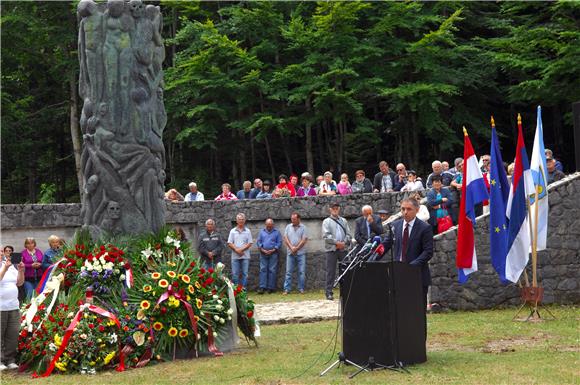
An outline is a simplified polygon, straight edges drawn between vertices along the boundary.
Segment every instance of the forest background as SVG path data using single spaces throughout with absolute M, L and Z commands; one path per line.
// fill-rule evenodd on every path
M 571 103 L 580 101 L 580 2 L 192 2 L 158 1 L 163 9 L 167 57 L 165 64 L 165 104 L 169 118 L 164 134 L 167 158 L 167 186 L 186 192 L 189 181 L 194 180 L 209 199 L 219 193 L 219 184 L 230 181 L 238 189 L 245 178 L 273 178 L 280 173 L 349 172 L 362 168 L 368 175 L 377 171 L 377 161 L 403 162 L 426 177 L 433 159 L 452 161 L 463 153 L 461 126 L 467 126 L 477 154 L 489 153 L 490 115 L 495 117 L 505 160 L 513 159 L 517 133 L 516 114 L 522 112 L 527 145 L 530 152 L 535 128 L 536 106 L 542 104 L 545 142 L 570 171 L 574 156 Z M 74 160 L 80 154 L 78 78 L 76 2 L 1 2 L 1 203 L 80 202 L 79 173 Z

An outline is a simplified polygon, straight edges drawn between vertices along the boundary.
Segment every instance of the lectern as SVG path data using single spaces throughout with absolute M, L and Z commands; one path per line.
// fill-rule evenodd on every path
M 379 262 L 362 262 L 359 267 L 347 272 L 343 278 L 340 287 L 342 314 L 343 355 L 346 360 L 361 366 L 369 365 L 369 361 L 384 366 L 398 366 L 426 362 L 426 320 L 420 267 L 398 262 Z

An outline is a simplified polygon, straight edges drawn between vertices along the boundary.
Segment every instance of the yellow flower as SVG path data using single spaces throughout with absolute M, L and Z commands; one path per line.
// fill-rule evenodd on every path
M 55 367 L 59 369 L 59 370 L 63 372 L 67 371 L 66 367 L 66 363 L 64 363 L 60 361 L 59 360 L 56 364 L 55 362 Z
M 167 264 L 169 266 L 175 267 L 176 265 L 176 263 L 171 261 L 168 261 Z
M 147 293 L 148 292 L 152 290 L 152 287 L 149 285 L 144 285 L 143 287 L 143 291 Z
M 181 338 L 185 338 L 188 334 L 188 330 L 187 329 L 183 329 L 179 331 L 179 335 Z
M 152 274 L 151 272 L 151 278 L 155 280 L 159 279 L 161 276 L 161 274 L 157 272 L 153 272 Z
M 167 271 L 166 275 L 167 273 L 167 277 L 168 276 L 171 278 L 175 278 L 177 274 L 173 271 L 169 270 L 171 271 Z
M 57 334 L 55 334 L 54 339 L 55 344 L 58 348 L 60 346 L 62 342 L 62 338 Z
M 144 309 L 145 310 L 150 308 L 150 302 L 146 300 L 142 300 L 144 301 L 141 301 L 140 305 L 141 309 Z
M 160 322 L 155 322 L 153 325 L 154 330 L 159 331 L 163 329 L 163 324 Z
M 198 321 L 200 320 L 200 317 L 196 315 L 194 315 L 195 320 Z
M 142 320 L 146 317 L 145 313 L 143 309 L 140 309 L 137 313 L 137 318 L 138 320 Z M 114 325 L 114 322 L 113 323 Z
M 191 280 L 189 276 L 184 274 L 184 275 L 181 276 L 181 278 L 183 282 L 189 284 Z
M 196 306 L 199 308 L 197 309 L 201 309 L 203 302 L 200 298 L 197 298 L 196 301 Z
M 186 300 L 189 302 L 191 299 L 192 298 L 188 295 L 186 295 Z
M 160 279 L 162 280 L 159 280 L 159 286 L 163 288 L 167 288 L 169 284 L 170 283 L 166 280 L 164 279 Z
M 188 285 L 188 291 L 192 294 L 193 294 L 195 290 L 193 286 L 192 285 Z
M 104 359 L 104 363 L 105 365 L 109 364 L 111 360 L 115 357 L 116 353 L 116 351 L 113 351 L 107 355 Z
M 175 327 L 171 327 L 168 331 L 168 335 L 172 337 L 176 337 L 178 333 L 178 331 Z
M 195 282 L 195 286 L 197 289 L 201 289 L 201 286 L 199 282 L 197 281 Z

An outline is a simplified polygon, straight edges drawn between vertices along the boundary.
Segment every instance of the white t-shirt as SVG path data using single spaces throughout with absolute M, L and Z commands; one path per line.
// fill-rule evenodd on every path
M 0 282 L 0 311 L 6 311 L 15 310 L 19 309 L 18 292 L 18 288 L 16 284 L 18 276 L 18 271 L 16 267 L 12 265 L 7 270 L 3 278 Z M 0 265 L 1 266 L 5 265 L 3 261 Z

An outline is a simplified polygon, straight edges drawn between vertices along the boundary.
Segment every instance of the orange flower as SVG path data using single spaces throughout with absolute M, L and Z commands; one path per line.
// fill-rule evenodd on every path
M 188 286 L 188 291 L 192 294 L 193 294 L 195 290 L 193 286 L 191 285 Z
M 181 279 L 182 279 L 183 282 L 189 284 L 190 282 L 190 277 L 187 275 L 182 275 Z
M 159 280 L 159 286 L 163 288 L 167 288 L 169 284 L 169 283 L 166 279 L 163 279 Z
M 168 276 L 171 278 L 175 278 L 177 274 L 173 271 L 167 271 L 166 275 L 167 273 L 167 277 Z
M 149 309 L 150 307 L 150 302 L 146 300 L 142 300 L 144 301 L 141 301 L 140 305 L 142 309 Z
M 161 274 L 157 272 L 153 272 L 152 274 L 151 272 L 151 278 L 156 280 L 160 278 L 161 276 Z
M 168 335 L 172 337 L 176 337 L 178 335 L 178 331 L 175 327 L 171 327 L 168 331 Z
M 160 322 L 155 322 L 153 325 L 153 329 L 157 331 L 159 331 L 163 329 L 163 324 Z
M 188 334 L 189 333 L 187 329 L 183 329 L 179 331 L 179 335 L 181 338 L 185 338 Z
M 143 291 L 147 293 L 148 292 L 152 290 L 152 287 L 149 285 L 144 285 L 143 287 Z
M 197 298 L 196 301 L 196 306 L 199 308 L 197 309 L 201 309 L 203 302 L 200 298 Z

